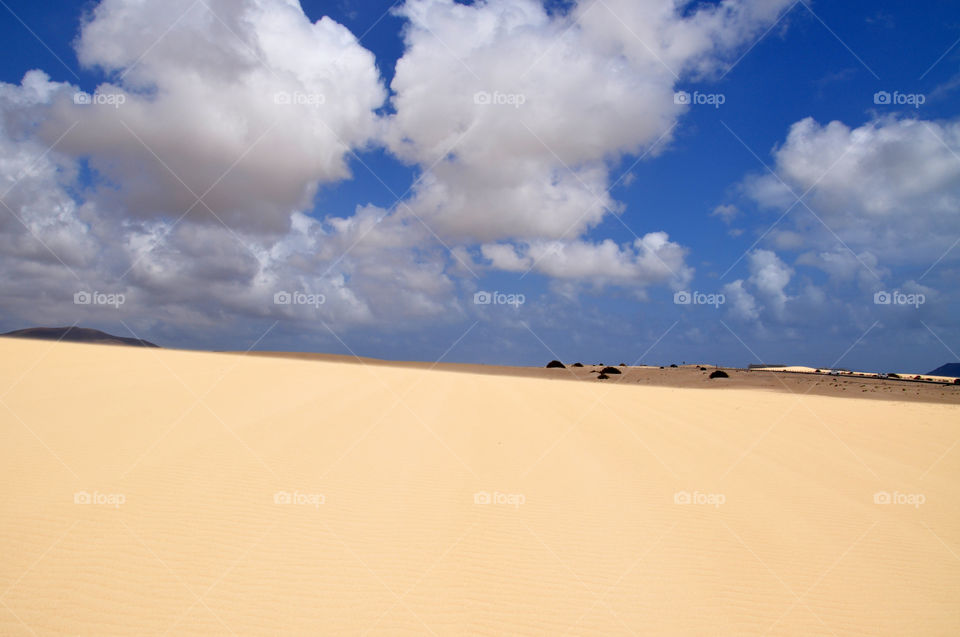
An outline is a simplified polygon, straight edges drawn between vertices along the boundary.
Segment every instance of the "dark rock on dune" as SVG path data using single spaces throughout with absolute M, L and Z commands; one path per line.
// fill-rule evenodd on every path
M 601 373 L 597 378 L 600 380 L 609 379 L 609 376 L 605 374 Z
M 628 366 L 624 363 L 620 363 L 619 367 L 626 367 Z
M 581 368 L 585 366 L 581 363 L 579 362 L 572 364 L 572 367 L 579 367 Z
M 698 370 L 701 371 L 706 371 L 706 368 L 702 366 L 698 366 Z
M 722 378 L 729 378 L 728 374 L 722 370 L 716 370 L 709 375 L 709 379 Z
M 561 362 L 556 360 L 551 360 L 546 366 L 546 368 L 561 368 L 566 369 L 565 365 Z
M 960 363 L 948 363 L 928 373 L 928 375 L 936 376 L 955 377 L 960 377 Z
M 610 366 L 606 367 L 601 370 L 601 374 L 620 374 L 622 373 L 618 368 L 614 367 L 608 367 Z
M 670 367 L 672 368 L 676 368 L 679 367 L 675 364 L 671 364 Z
M 664 369 L 664 366 L 659 366 L 659 369 Z
M 122 345 L 148 347 L 160 347 L 152 343 L 141 339 L 115 336 L 95 329 L 78 327 L 60 327 L 54 328 L 36 327 L 17 330 L 2 334 L 0 336 L 80 343 Z

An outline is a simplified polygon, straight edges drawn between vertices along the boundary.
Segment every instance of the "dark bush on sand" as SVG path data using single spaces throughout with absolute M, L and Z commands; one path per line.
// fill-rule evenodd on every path
M 559 361 L 555 360 L 553 360 L 547 364 L 545 368 L 564 368 L 565 370 L 565 365 Z
M 672 368 L 676 368 L 679 367 L 675 364 L 671 364 L 670 367 Z
M 605 368 L 601 370 L 601 374 L 621 374 L 622 372 L 618 369 L 615 367 L 605 367 Z
M 579 362 L 572 364 L 572 367 L 583 367 L 585 366 L 581 363 Z
M 609 376 L 605 374 L 601 373 L 597 378 L 600 380 L 609 379 Z
M 955 386 L 956 385 L 960 385 L 960 378 L 956 378 L 954 381 Z
M 626 367 L 628 366 L 624 363 L 620 363 L 619 367 Z
M 719 378 L 729 378 L 728 374 L 722 370 L 715 370 L 715 371 L 711 373 L 709 377 L 710 379 Z

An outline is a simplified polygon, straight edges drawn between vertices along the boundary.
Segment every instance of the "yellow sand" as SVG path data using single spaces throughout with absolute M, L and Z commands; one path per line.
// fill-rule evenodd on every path
M 904 372 L 897 375 L 903 379 L 912 379 L 919 378 L 920 380 L 949 383 L 954 383 L 955 377 L 936 376 L 924 374 L 920 375 Z M 812 373 L 819 370 L 805 366 L 787 366 L 785 367 L 775 367 L 759 368 L 752 371 L 759 371 Z M 843 374 L 872 378 L 879 377 L 881 373 L 875 372 L 848 372 L 844 371 Z M 833 371 L 828 369 L 822 369 L 818 371 L 824 372 Z
M 959 635 L 960 616 L 960 409 L 951 406 L 793 395 L 780 392 L 654 388 L 201 353 L 4 340 L 0 342 L 0 636 L 223 635 Z
M 956 377 L 937 376 L 923 374 L 919 375 L 921 380 L 940 382 L 953 383 L 956 379 Z M 916 374 L 904 373 L 900 373 L 899 377 L 908 379 L 915 378 Z

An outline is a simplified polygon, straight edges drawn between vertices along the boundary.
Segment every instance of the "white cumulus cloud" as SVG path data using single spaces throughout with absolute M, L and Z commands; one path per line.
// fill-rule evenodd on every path
M 57 148 L 78 157 L 90 157 L 91 165 L 119 188 L 105 187 L 99 195 L 128 214 L 147 218 L 188 216 L 259 231 L 282 232 L 288 228 L 291 213 L 309 206 L 318 184 L 348 178 L 347 153 L 368 143 L 377 129 L 374 111 L 386 99 L 374 58 L 347 29 L 326 17 L 312 24 L 297 2 L 286 0 L 220 0 L 196 3 L 184 0 L 148 4 L 137 0 L 102 0 L 84 23 L 76 47 L 81 65 L 103 69 L 112 80 L 97 87 L 92 105 L 74 104 L 74 90 L 67 86 L 51 95 L 41 134 L 49 144 L 69 130 Z M 115 102 L 96 104 L 97 95 Z
M 814 263 L 819 257 L 824 270 L 840 273 L 855 261 L 858 268 L 871 268 L 878 278 L 882 273 L 871 264 L 929 264 L 946 252 L 960 232 L 960 121 L 931 121 L 893 116 L 875 120 L 853 129 L 837 120 L 823 126 L 811 118 L 794 123 L 783 145 L 774 152 L 776 174 L 746 180 L 747 195 L 763 207 L 785 210 L 803 193 L 810 191 L 804 200 L 817 217 L 798 204 L 786 222 L 794 229 L 781 236 L 773 233 L 783 248 L 812 250 L 804 261 Z
M 679 78 L 715 69 L 729 52 L 772 23 L 788 2 L 731 1 L 687 11 L 670 0 L 576 3 L 568 13 L 551 15 L 535 0 L 493 0 L 466 5 L 447 0 L 409 0 L 397 12 L 408 20 L 405 55 L 398 62 L 392 86 L 395 111 L 386 125 L 385 140 L 392 152 L 425 171 L 409 203 L 411 211 L 451 243 L 522 241 L 528 245 L 519 256 L 501 248 L 484 248 L 495 268 L 526 269 L 531 262 L 548 275 L 562 277 L 576 273 L 644 284 L 663 281 L 663 264 L 647 263 L 646 251 L 632 255 L 608 241 L 583 238 L 606 217 L 623 213 L 623 206 L 609 194 L 611 161 L 626 155 L 657 154 L 670 142 L 674 126 L 686 107 L 675 103 L 674 94 Z M 674 244 L 668 252 L 679 255 L 683 248 Z M 665 269 L 683 270 L 682 264 L 674 263 Z

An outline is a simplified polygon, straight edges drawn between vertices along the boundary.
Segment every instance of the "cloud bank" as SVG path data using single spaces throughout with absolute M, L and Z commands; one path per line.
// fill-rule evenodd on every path
M 3 266 L 13 275 L 0 285 L 10 314 L 68 323 L 77 319 L 77 308 L 64 303 L 78 288 L 124 292 L 127 315 L 139 325 L 214 326 L 246 317 L 293 321 L 308 331 L 366 326 L 400 329 L 463 320 L 478 277 L 535 274 L 563 290 L 619 288 L 642 300 L 648 286 L 683 287 L 694 275 L 687 248 L 659 228 L 643 208 L 629 210 L 610 193 L 640 163 L 668 151 L 677 126 L 689 106 L 675 103 L 674 92 L 682 80 L 712 76 L 775 22 L 789 2 L 743 0 L 683 7 L 669 0 L 581 2 L 557 13 L 532 0 L 492 0 L 467 6 L 448 0 L 408 0 L 395 11 L 405 20 L 404 49 L 388 92 L 374 56 L 348 29 L 326 17 L 312 23 L 295 0 L 144 3 L 133 0 L 102 0 L 84 17 L 75 46 L 80 64 L 105 78 L 89 95 L 36 69 L 18 85 L 0 84 L 0 148 L 7 212 L 0 222 Z M 382 148 L 416 172 L 409 195 L 387 209 L 360 200 L 350 212 L 315 207 L 318 188 L 350 179 L 353 155 Z M 783 180 L 799 189 L 811 182 L 803 150 L 821 158 L 864 134 L 800 122 L 776 158 Z M 773 253 L 746 281 L 773 308 L 786 302 L 790 268 Z M 759 178 L 750 184 L 750 197 L 771 206 L 785 196 L 777 184 Z M 275 293 L 299 290 L 324 297 L 320 307 L 274 304 Z M 811 197 L 842 210 L 845 201 L 825 178 Z M 906 204 L 892 197 L 874 204 L 875 214 Z M 610 223 L 631 237 L 620 242 L 602 234 Z M 106 315 L 107 309 L 83 308 L 83 317 Z M 741 294 L 745 317 L 759 311 Z M 939 211 L 950 204 L 927 199 Z

